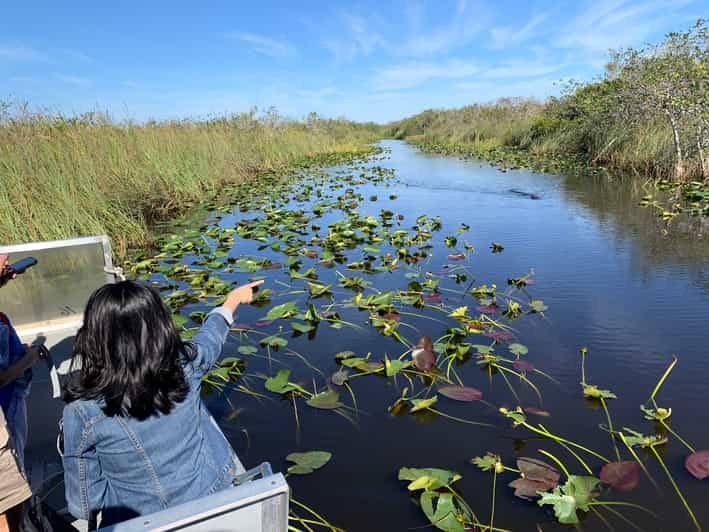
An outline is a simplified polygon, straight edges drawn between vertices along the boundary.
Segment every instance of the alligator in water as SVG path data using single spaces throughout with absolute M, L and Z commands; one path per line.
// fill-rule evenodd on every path
M 541 196 L 537 195 L 538 194 L 526 192 L 515 189 L 510 189 L 509 192 L 515 194 L 526 197 L 533 200 L 537 200 L 541 199 Z

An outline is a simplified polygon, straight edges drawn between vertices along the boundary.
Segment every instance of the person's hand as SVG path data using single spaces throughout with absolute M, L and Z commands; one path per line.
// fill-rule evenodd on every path
M 228 309 L 233 313 L 240 304 L 247 304 L 253 302 L 254 289 L 263 284 L 265 280 L 258 280 L 238 287 L 229 293 L 223 305 L 224 307 Z
M 9 257 L 7 253 L 3 253 L 5 254 L 0 254 L 0 286 L 4 285 L 8 281 L 15 278 L 17 276 L 14 273 L 10 276 L 6 275 L 8 267 L 9 260 L 8 259 Z
M 25 345 L 26 349 L 25 356 L 29 357 L 29 359 L 33 365 L 39 361 L 42 357 L 42 351 L 39 347 L 35 346 L 29 346 Z

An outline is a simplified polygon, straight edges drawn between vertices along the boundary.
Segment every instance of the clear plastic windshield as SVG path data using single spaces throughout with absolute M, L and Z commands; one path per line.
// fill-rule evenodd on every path
M 9 316 L 18 330 L 65 322 L 75 321 L 81 318 L 87 300 L 95 289 L 112 280 L 113 276 L 105 272 L 112 269 L 109 241 L 107 237 L 99 236 L 62 241 L 42 242 L 12 246 L 0 246 L 0 253 L 10 253 L 9 260 L 11 264 L 26 257 L 35 257 L 39 263 L 0 289 L 0 310 Z

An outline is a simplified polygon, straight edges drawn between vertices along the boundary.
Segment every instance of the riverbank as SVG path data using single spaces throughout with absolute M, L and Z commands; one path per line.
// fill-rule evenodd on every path
M 358 124 L 342 120 L 310 119 L 306 122 L 296 122 L 271 113 L 261 117 L 248 113 L 203 121 L 179 121 L 139 124 L 119 124 L 102 114 L 91 114 L 76 118 L 51 115 L 22 113 L 0 117 L 0 242 L 8 243 L 65 238 L 104 233 L 111 235 L 116 255 L 121 259 L 130 247 L 150 245 L 155 223 L 183 215 L 202 201 L 211 199 L 224 185 L 245 182 L 265 173 L 286 172 L 291 168 L 328 163 L 320 158 L 328 153 L 363 153 L 378 136 L 378 126 L 371 124 Z

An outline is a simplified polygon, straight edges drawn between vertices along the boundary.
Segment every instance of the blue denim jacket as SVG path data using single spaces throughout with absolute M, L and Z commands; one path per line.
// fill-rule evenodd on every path
M 88 519 L 98 511 L 102 511 L 102 525 L 107 525 L 140 515 L 146 514 L 211 493 L 229 486 L 234 476 L 244 470 L 233 450 L 200 398 L 201 378 L 212 366 L 220 354 L 229 329 L 225 309 L 220 308 L 208 316 L 200 330 L 192 339 L 194 358 L 186 362 L 184 368 L 190 387 L 188 397 L 167 415 L 154 416 L 142 421 L 130 417 L 106 416 L 98 402 L 81 400 L 70 403 L 65 407 L 63 416 L 64 446 L 63 460 L 66 498 L 70 512 L 79 519 Z

